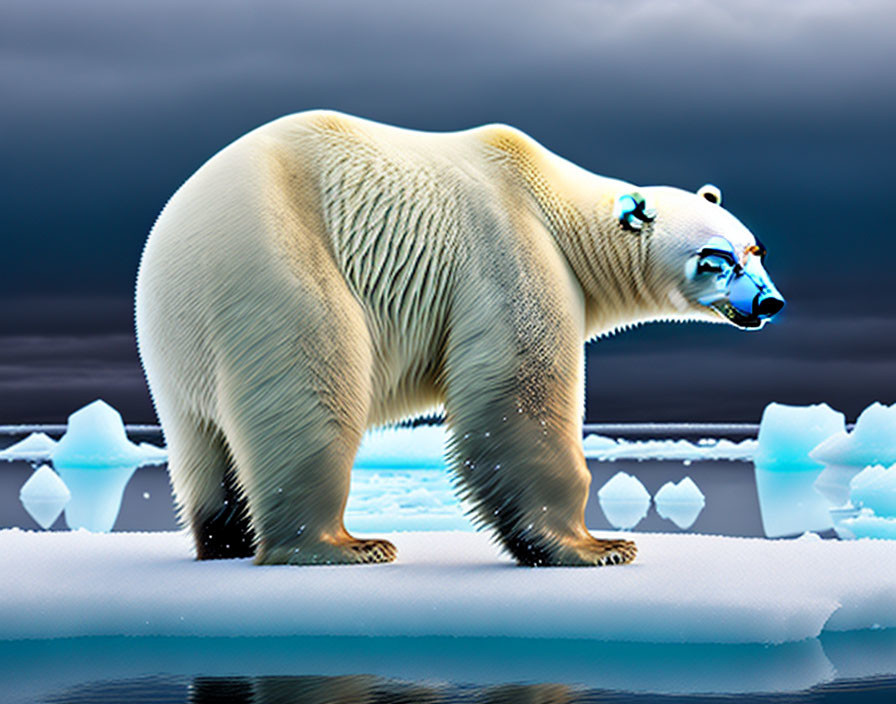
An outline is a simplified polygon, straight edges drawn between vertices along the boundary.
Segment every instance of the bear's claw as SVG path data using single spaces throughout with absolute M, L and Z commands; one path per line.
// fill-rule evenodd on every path
M 281 546 L 270 548 L 260 544 L 255 556 L 255 565 L 322 565 L 387 563 L 395 560 L 397 553 L 395 546 L 389 541 L 378 539 L 360 540 L 352 539 L 344 542 L 322 542 L 313 544 L 305 543 L 295 547 Z
M 567 549 L 562 551 L 558 564 L 566 566 L 607 566 L 627 564 L 632 562 L 636 558 L 637 548 L 634 542 L 626 540 L 602 540 L 593 538 L 582 544 L 569 545 Z

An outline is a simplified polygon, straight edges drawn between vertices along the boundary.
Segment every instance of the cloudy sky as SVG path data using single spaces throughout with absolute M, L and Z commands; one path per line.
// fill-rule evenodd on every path
M 692 189 L 711 181 L 723 189 L 726 205 L 769 246 L 768 269 L 789 304 L 777 323 L 753 334 L 718 325 L 650 325 L 588 346 L 588 419 L 593 421 L 706 420 L 757 421 L 766 402 L 829 402 L 852 418 L 870 401 L 896 402 L 896 276 L 893 271 L 892 162 L 896 154 L 896 10 L 891 2 L 871 1 L 554 0 L 547 2 L 456 0 L 437 4 L 412 0 L 236 1 L 5 0 L 0 8 L 0 262 L 0 423 L 60 421 L 82 404 L 101 396 L 121 410 L 129 423 L 155 421 L 132 339 L 132 290 L 142 244 L 166 198 L 206 159 L 242 133 L 279 115 L 324 106 L 417 129 L 452 130 L 500 120 L 521 127 L 549 148 L 590 170 L 643 184 L 662 183 Z

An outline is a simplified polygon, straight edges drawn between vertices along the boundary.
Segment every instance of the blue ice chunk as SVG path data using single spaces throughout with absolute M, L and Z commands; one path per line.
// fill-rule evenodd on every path
M 840 431 L 822 442 L 810 452 L 810 456 L 826 466 L 816 482 L 816 488 L 836 506 L 843 505 L 848 499 L 850 481 L 867 466 L 876 464 L 888 466 L 896 462 L 896 404 L 888 407 L 876 402 L 867 407 L 859 416 L 852 432 Z
M 872 510 L 865 508 L 860 510 L 856 517 L 844 519 L 841 524 L 857 539 L 866 538 L 896 540 L 896 518 L 892 518 L 875 515 Z
M 833 526 L 829 510 L 829 502 L 816 490 L 814 485 L 823 468 L 822 464 L 809 457 L 809 452 L 826 438 L 845 429 L 845 416 L 826 405 L 794 406 L 772 403 L 765 408 L 760 426 L 757 451 L 754 458 L 756 483 L 763 526 L 766 536 L 773 537 L 802 534 L 807 531 L 825 531 Z
M 785 471 L 792 471 L 801 469 L 820 470 L 823 464 L 809 457 L 809 453 L 824 440 L 837 433 L 845 431 L 845 416 L 824 403 L 806 406 L 794 406 L 775 403 L 770 403 L 765 408 L 762 416 L 758 437 L 758 446 L 753 460 L 768 470 L 779 468 Z
M 854 477 L 850 484 L 850 500 L 853 506 L 870 509 L 877 517 L 896 518 L 896 463 L 887 469 L 880 465 L 873 465 L 866 468 Z
M 144 462 L 144 452 L 136 445 L 128 440 L 121 416 L 116 410 L 102 400 L 97 400 L 80 409 L 69 416 L 66 432 L 56 446 L 52 454 L 54 467 L 102 468 L 107 467 L 138 466 Z
M 146 462 L 147 452 L 128 440 L 121 416 L 116 410 L 102 400 L 96 400 L 69 416 L 66 432 L 57 445 L 52 456 L 54 465 L 71 492 L 71 499 L 65 509 L 66 522 L 71 529 L 83 528 L 96 532 L 106 532 L 111 530 L 118 515 L 125 487 L 138 466 Z
M 598 492 L 599 503 L 608 521 L 616 528 L 627 530 L 637 525 L 647 514 L 650 504 L 650 495 L 642 483 L 635 477 L 623 472 L 619 472 L 604 484 Z

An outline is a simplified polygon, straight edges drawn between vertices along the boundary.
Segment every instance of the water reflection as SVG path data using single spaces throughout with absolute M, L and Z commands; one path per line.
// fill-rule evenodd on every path
M 369 676 L 244 677 L 198 677 L 191 680 L 174 677 L 150 677 L 131 680 L 89 683 L 39 700 L 33 700 L 28 704 L 113 704 L 149 702 L 156 704 L 583 704 L 614 702 L 621 704 L 731 704 L 817 704 L 824 701 L 833 704 L 890 704 L 896 696 L 896 681 L 892 678 L 873 678 L 857 680 L 842 680 L 787 694 L 764 694 L 738 695 L 735 700 L 726 695 L 687 695 L 641 694 L 622 691 L 588 689 L 562 684 L 508 684 L 480 687 L 441 683 L 404 682 Z
M 69 529 L 76 530 L 82 528 L 95 532 L 108 532 L 112 530 L 120 510 L 125 488 L 139 465 L 95 468 L 64 466 L 57 465 L 57 471 L 71 493 L 71 498 L 65 508 L 65 519 Z

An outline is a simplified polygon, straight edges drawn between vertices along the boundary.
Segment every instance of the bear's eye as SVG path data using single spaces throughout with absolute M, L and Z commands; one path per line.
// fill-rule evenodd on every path
M 710 253 L 703 253 L 698 261 L 696 271 L 697 274 L 708 273 L 718 274 L 731 272 L 738 266 L 731 256 L 724 252 L 712 252 Z

